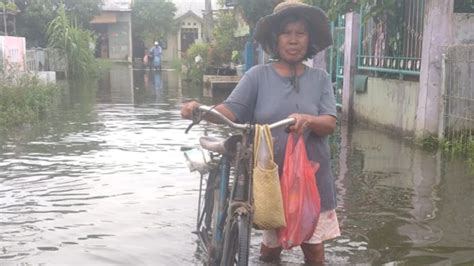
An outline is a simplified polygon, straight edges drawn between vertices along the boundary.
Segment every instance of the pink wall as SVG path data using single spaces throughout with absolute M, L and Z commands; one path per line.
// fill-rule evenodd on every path
M 25 71 L 25 57 L 26 53 L 25 38 L 23 37 L 4 36 L 0 36 L 0 50 L 2 54 L 1 58 L 3 58 L 2 64 L 4 69 L 13 68 L 16 70 Z

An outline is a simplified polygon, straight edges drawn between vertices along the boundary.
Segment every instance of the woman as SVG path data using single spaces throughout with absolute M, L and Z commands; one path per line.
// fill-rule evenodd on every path
M 286 1 L 276 6 L 273 13 L 261 19 L 256 26 L 255 38 L 269 54 L 277 60 L 265 65 L 258 65 L 247 71 L 229 97 L 215 108 L 233 121 L 267 124 L 289 117 L 296 118 L 296 123 L 290 129 L 294 132 L 303 134 L 309 159 L 320 163 L 320 168 L 317 174 L 317 183 L 321 198 L 321 214 L 313 236 L 301 245 L 307 264 L 322 264 L 324 260 L 324 250 L 323 241 L 340 236 L 339 226 L 335 210 L 336 200 L 334 178 L 331 172 L 330 151 L 327 136 L 334 131 L 336 124 L 336 107 L 330 79 L 325 71 L 306 67 L 302 62 L 332 44 L 332 40 L 326 15 L 318 8 L 294 1 Z M 260 259 L 264 261 L 277 261 L 282 250 L 274 230 L 264 231 Z M 281 171 L 283 168 L 283 161 L 288 134 L 282 129 L 273 130 L 275 160 Z M 200 104 L 193 101 L 184 104 L 181 110 L 182 117 L 189 119 L 193 109 Z

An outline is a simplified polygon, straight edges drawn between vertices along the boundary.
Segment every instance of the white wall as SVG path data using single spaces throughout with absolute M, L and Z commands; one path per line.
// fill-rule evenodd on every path
M 354 108 L 356 119 L 365 121 L 369 121 L 374 124 L 379 125 L 391 130 L 402 131 L 406 134 L 413 133 L 415 126 L 416 109 L 418 100 L 419 86 L 418 82 L 405 81 L 389 79 L 373 78 L 368 78 L 367 91 L 362 93 L 358 92 L 354 93 Z
M 464 13 L 455 13 L 454 15 L 454 19 L 455 39 L 455 44 L 473 44 L 474 42 L 474 32 L 473 28 L 474 22 L 474 14 Z

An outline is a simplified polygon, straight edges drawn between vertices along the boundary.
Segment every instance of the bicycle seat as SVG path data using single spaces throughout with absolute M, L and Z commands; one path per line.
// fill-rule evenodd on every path
M 199 140 L 201 147 L 207 150 L 221 154 L 231 155 L 231 154 L 235 153 L 236 149 L 236 143 L 241 141 L 243 136 L 239 135 L 233 135 L 226 139 L 217 137 L 209 136 L 202 136 Z

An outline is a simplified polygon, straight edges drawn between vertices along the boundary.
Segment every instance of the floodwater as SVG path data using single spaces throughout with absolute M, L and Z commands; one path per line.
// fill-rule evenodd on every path
M 209 104 L 219 100 L 203 96 L 202 89 L 182 81 L 177 73 L 169 71 L 159 73 L 136 71 L 124 65 L 116 66 L 97 84 L 86 84 L 65 94 L 64 108 L 50 121 L 24 131 L 0 137 L 0 265 L 202 265 L 203 254 L 193 233 L 196 221 L 199 175 L 188 171 L 179 147 L 196 145 L 199 137 L 206 130 L 203 125 L 197 126 L 187 135 L 183 133 L 189 122 L 180 120 L 179 110 L 182 100 L 197 98 Z M 349 127 L 341 123 L 339 130 L 332 138 L 339 204 L 338 213 L 343 236 L 326 244 L 327 265 L 420 265 L 474 265 L 474 178 L 465 162 L 445 159 L 440 153 L 423 151 L 403 140 L 360 126 Z M 296 249 L 283 252 L 281 265 L 299 265 L 302 261 L 302 252 Z M 257 259 L 261 233 L 253 231 L 250 265 L 261 265 Z M 210 130 L 217 134 L 223 130 Z

